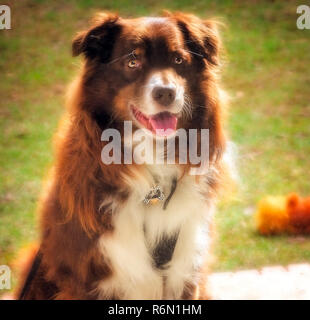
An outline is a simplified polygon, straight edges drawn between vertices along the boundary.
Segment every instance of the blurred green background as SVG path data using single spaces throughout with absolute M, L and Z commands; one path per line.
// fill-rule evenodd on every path
M 125 16 L 157 15 L 164 9 L 188 11 L 203 17 L 219 17 L 227 24 L 222 34 L 227 53 L 227 61 L 223 76 L 223 85 L 231 97 L 229 128 L 232 139 L 238 147 L 237 161 L 240 178 L 240 190 L 233 200 L 222 202 L 216 216 L 217 234 L 214 254 L 217 260 L 212 270 L 219 271 L 253 268 L 269 265 L 310 261 L 310 238 L 287 236 L 261 237 L 256 233 L 253 221 L 253 214 L 257 201 L 266 194 L 285 194 L 294 190 L 303 195 L 310 195 L 310 120 L 310 30 L 297 30 L 296 25 L 296 7 L 308 1 L 219 1 L 197 0 L 160 1 L 150 0 L 143 1 L 131 0 L 81 0 L 75 1 L 20 0 L 7 2 L 12 8 L 12 30 L 0 30 L 0 147 L 0 264 L 11 264 L 19 249 L 24 245 L 36 239 L 37 233 L 36 202 L 42 186 L 41 182 L 53 159 L 51 140 L 62 112 L 65 89 L 79 68 L 79 59 L 72 58 L 70 50 L 71 40 L 76 31 L 85 28 L 90 17 L 98 10 L 116 11 Z

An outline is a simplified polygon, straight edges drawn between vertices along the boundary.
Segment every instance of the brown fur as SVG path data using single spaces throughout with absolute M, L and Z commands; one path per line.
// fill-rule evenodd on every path
M 124 174 L 133 176 L 136 169 L 143 175 L 144 166 L 132 165 L 104 165 L 101 160 L 100 153 L 104 143 L 100 141 L 102 129 L 109 128 L 122 129 L 122 122 L 130 118 L 126 105 L 126 98 L 139 94 L 139 91 L 155 65 L 159 68 L 165 67 L 162 57 L 168 56 L 171 51 L 178 51 L 186 60 L 186 66 L 177 67 L 175 72 L 181 80 L 187 83 L 187 92 L 194 101 L 192 120 L 182 118 L 178 126 L 184 128 L 210 128 L 210 162 L 215 165 L 220 161 L 222 152 L 225 147 L 225 139 L 222 127 L 221 100 L 218 93 L 217 72 L 219 65 L 220 42 L 215 25 L 209 21 L 203 21 L 192 15 L 166 13 L 167 21 L 165 25 L 160 24 L 157 28 L 148 28 L 141 18 L 125 20 L 113 14 L 106 13 L 97 16 L 90 29 L 78 34 L 73 42 L 73 55 L 83 54 L 85 58 L 81 73 L 69 91 L 68 98 L 68 114 L 58 135 L 55 166 L 50 187 L 41 204 L 41 250 L 43 257 L 40 269 L 25 299 L 97 299 L 96 286 L 98 282 L 108 278 L 114 273 L 108 261 L 98 253 L 97 240 L 104 233 L 108 234 L 113 232 L 113 213 L 111 207 L 107 205 L 99 210 L 102 199 L 112 199 L 117 203 L 123 203 L 128 197 L 129 190 L 122 178 Z M 140 55 L 145 67 L 144 72 L 125 70 L 123 63 L 109 63 L 131 51 L 137 47 L 141 49 L 134 53 Z M 184 293 L 183 298 L 195 298 L 197 289 L 190 283 Z M 208 182 L 215 194 L 219 177 L 210 177 Z M 152 57 L 151 63 L 146 60 L 152 47 L 158 50 Z M 204 289 L 201 283 L 200 298 L 204 297 Z M 185 175 L 190 166 L 184 166 Z M 191 53 L 196 51 L 201 57 Z M 206 193 L 206 197 L 214 196 Z M 112 295 L 108 298 L 118 298 Z

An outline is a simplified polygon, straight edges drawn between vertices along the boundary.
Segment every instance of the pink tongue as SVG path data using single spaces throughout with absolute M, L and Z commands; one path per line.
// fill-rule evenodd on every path
M 151 117 L 150 117 L 149 121 L 153 130 L 159 135 L 162 136 L 166 136 L 172 134 L 175 130 L 176 132 L 177 121 L 177 117 L 172 114 L 168 112 L 163 112 Z

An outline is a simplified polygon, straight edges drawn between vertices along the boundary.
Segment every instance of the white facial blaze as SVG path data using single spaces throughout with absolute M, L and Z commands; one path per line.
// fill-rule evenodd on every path
M 142 108 L 143 106 L 143 112 L 147 115 L 153 115 L 164 110 L 157 105 L 152 96 L 152 90 L 156 87 L 164 86 L 168 88 L 175 89 L 176 91 L 176 95 L 175 100 L 172 104 L 167 111 L 171 112 L 176 114 L 182 111 L 183 106 L 184 102 L 184 89 L 183 85 L 177 84 L 174 76 L 173 75 L 174 71 L 171 71 L 171 69 L 166 69 L 168 70 L 159 71 L 153 74 L 152 75 L 147 82 L 143 97 L 141 103 Z

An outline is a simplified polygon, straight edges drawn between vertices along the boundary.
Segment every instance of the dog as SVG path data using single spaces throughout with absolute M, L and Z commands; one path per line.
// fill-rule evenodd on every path
M 226 149 L 227 139 L 224 129 L 223 102 L 219 80 L 221 43 L 216 22 L 209 20 L 203 20 L 192 14 L 166 12 L 160 17 L 148 17 L 125 19 L 113 13 L 99 13 L 93 20 L 90 28 L 77 34 L 72 43 L 73 56 L 83 56 L 83 64 L 79 75 L 68 91 L 68 111 L 58 135 L 55 165 L 40 205 L 41 217 L 41 239 L 39 249 L 29 268 L 28 275 L 20 284 L 19 299 L 208 299 L 206 284 L 212 236 L 212 218 L 219 189 L 224 180 L 225 170 L 223 155 Z M 209 133 L 208 166 L 203 174 L 194 174 L 190 171 L 198 165 L 190 163 L 163 164 L 151 163 L 103 163 L 102 152 L 108 142 L 102 139 L 102 132 L 108 128 L 120 132 L 121 144 L 128 145 L 123 122 L 130 122 L 134 133 L 140 130 L 147 132 L 149 140 L 167 142 L 179 128 L 185 131 L 207 129 Z M 124 149 L 120 149 L 120 160 L 124 159 Z M 202 143 L 201 134 L 198 139 L 198 148 Z M 175 156 L 180 158 L 180 151 Z

